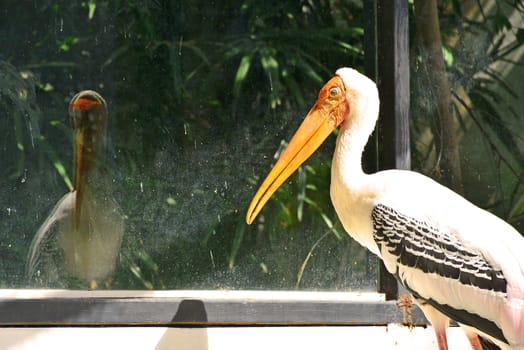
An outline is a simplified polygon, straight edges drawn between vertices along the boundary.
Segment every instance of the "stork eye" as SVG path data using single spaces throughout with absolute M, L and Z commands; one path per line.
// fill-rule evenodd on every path
M 334 87 L 329 90 L 329 95 L 330 97 L 334 97 L 338 96 L 339 92 L 339 89 L 336 87 Z

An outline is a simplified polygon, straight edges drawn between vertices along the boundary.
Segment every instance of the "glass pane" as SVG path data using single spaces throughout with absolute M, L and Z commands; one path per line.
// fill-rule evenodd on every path
M 274 162 L 274 158 L 310 108 L 321 85 L 341 66 L 363 66 L 361 8 L 352 1 L 124 1 L 54 1 L 22 2 L 4 1 L 0 36 L 5 39 L 0 57 L 0 218 L 0 287 L 13 288 L 24 287 L 142 289 L 231 289 L 376 290 L 376 260 L 345 234 L 333 211 L 329 197 L 329 169 L 334 137 L 279 190 L 253 225 L 245 225 L 245 211 L 257 187 Z M 100 96 L 92 92 L 73 97 L 82 90 L 96 90 Z
M 524 142 L 524 129 L 522 83 L 524 76 L 523 58 L 524 54 L 523 10 L 521 2 L 507 1 L 439 1 L 438 23 L 434 24 L 416 7 L 423 2 L 415 1 L 412 9 L 417 30 L 412 32 L 411 69 L 412 98 L 411 123 L 413 165 L 414 169 L 430 176 L 464 196 L 479 206 L 488 209 L 514 226 L 519 232 L 524 233 Z

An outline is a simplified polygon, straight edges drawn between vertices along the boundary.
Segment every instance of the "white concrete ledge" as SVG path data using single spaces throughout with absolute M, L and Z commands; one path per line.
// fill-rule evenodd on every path
M 49 328 L 8 328 L 0 329 L 0 348 L 6 350 L 46 349 L 55 350 L 90 350 L 94 349 L 159 350 L 175 349 L 180 350 L 255 350 L 280 349 L 321 350 L 372 349 L 383 350 L 392 349 L 415 350 L 436 350 L 437 346 L 432 328 L 417 327 L 412 330 L 398 325 L 391 324 L 387 326 L 375 327 L 338 326 L 332 327 L 234 327 L 194 328 L 136 327 L 123 327 L 69 328 L 65 327 Z M 459 327 L 451 327 L 448 331 L 449 350 L 470 350 L 469 343 Z

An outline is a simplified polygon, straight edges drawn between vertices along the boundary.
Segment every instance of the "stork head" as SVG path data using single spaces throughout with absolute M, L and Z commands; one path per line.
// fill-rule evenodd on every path
M 78 152 L 82 151 L 84 156 L 93 157 L 102 157 L 105 150 L 107 123 L 107 109 L 105 100 L 97 92 L 89 90 L 84 90 L 73 97 L 69 105 L 69 113 L 74 131 L 75 135 L 75 145 L 77 153 L 74 156 L 79 156 Z
M 317 100 L 283 152 L 273 168 L 267 176 L 251 201 L 246 217 L 246 223 L 251 224 L 262 209 L 271 196 L 281 185 L 303 162 L 308 159 L 330 134 L 340 125 L 356 125 L 372 123 L 371 132 L 376 120 L 370 122 L 362 120 L 363 110 L 368 107 L 369 95 L 375 94 L 378 101 L 378 94 L 375 84 L 369 79 L 354 69 L 348 68 L 340 68 L 336 73 L 320 90 Z
M 358 131 L 359 135 L 363 137 L 365 143 L 375 126 L 378 117 L 379 105 L 379 100 L 378 91 L 375 83 L 370 79 L 356 70 L 351 68 L 341 68 L 336 71 L 336 75 L 343 81 L 345 88 L 346 99 L 349 105 L 350 112 L 346 117 L 347 123 L 343 123 L 345 128 L 351 128 Z

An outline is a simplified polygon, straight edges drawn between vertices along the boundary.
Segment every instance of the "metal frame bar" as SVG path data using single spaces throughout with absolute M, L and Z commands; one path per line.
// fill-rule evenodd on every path
M 401 169 L 410 169 L 410 148 L 409 125 L 410 96 L 409 73 L 409 37 L 408 0 L 374 0 L 364 2 L 365 58 L 365 68 L 368 75 L 377 82 L 381 104 L 379 120 L 377 130 L 373 136 L 364 158 L 368 170 L 375 171 L 394 168 Z M 397 299 L 398 294 L 398 285 L 396 279 L 387 272 L 382 262 L 379 266 L 379 292 L 385 293 L 387 300 Z
M 393 301 L 384 301 L 383 295 L 375 293 L 360 294 L 344 292 L 277 292 L 255 291 L 175 291 L 153 292 L 129 291 L 72 291 L 6 290 L 0 293 L 0 326 L 30 326 L 35 327 L 58 326 L 169 326 L 183 327 L 236 326 L 271 326 L 294 325 L 310 326 L 319 325 L 385 325 L 389 323 L 403 323 L 405 316 L 403 310 Z M 412 310 L 413 324 L 426 324 L 425 318 L 418 308 Z

